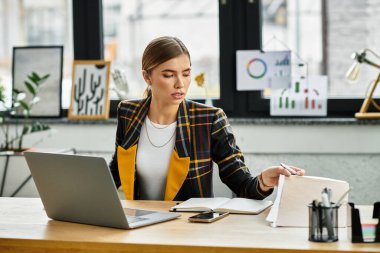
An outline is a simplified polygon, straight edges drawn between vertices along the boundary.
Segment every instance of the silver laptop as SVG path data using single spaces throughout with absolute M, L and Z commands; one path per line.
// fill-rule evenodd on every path
M 48 217 L 57 220 L 126 229 L 130 229 L 170 220 L 174 219 L 180 216 L 179 214 L 166 212 L 161 212 L 123 208 L 118 196 L 117 190 L 106 162 L 104 158 L 64 154 L 60 154 L 33 152 L 26 152 L 25 157 Z

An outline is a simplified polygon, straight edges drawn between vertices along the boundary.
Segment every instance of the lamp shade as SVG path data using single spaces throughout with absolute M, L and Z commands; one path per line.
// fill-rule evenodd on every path
M 351 81 L 353 81 L 357 80 L 358 76 L 359 76 L 360 68 L 360 64 L 359 62 L 355 60 L 354 62 L 348 70 L 346 74 L 346 78 Z

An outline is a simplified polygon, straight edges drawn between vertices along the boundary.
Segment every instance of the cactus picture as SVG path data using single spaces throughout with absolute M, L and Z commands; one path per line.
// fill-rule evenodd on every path
M 75 61 L 74 60 L 72 93 L 71 102 L 68 117 L 75 119 L 107 119 L 109 112 L 109 102 L 108 95 L 109 85 L 110 65 L 110 61 L 96 61 L 90 60 L 88 61 Z

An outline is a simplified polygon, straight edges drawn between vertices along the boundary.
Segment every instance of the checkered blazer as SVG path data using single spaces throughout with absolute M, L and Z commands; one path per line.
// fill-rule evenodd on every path
M 257 177 L 253 177 L 244 163 L 244 157 L 235 142 L 235 138 L 227 118 L 222 109 L 208 106 L 185 99 L 179 106 L 178 112 L 175 145 L 169 166 L 165 196 L 165 200 L 185 200 L 192 197 L 213 197 L 212 181 L 213 161 L 218 165 L 220 179 L 239 197 L 262 199 L 269 195 L 272 191 L 264 193 L 260 190 Z M 135 166 L 137 146 L 141 130 L 150 105 L 151 97 L 142 100 L 122 101 L 118 106 L 118 122 L 116 135 L 115 152 L 110 163 L 110 171 L 118 188 L 121 184 L 128 199 L 140 199 L 139 183 L 135 176 L 136 170 Z

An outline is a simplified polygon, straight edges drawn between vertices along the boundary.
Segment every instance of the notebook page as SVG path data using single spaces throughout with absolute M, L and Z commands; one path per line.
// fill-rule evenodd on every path
M 184 210 L 189 211 L 203 211 L 209 209 L 214 209 L 221 205 L 222 205 L 230 200 L 229 198 L 217 197 L 215 198 L 191 198 L 171 208 L 170 210 L 175 210 L 180 211 Z
M 233 213 L 248 213 L 255 214 L 259 213 L 271 205 L 272 205 L 272 201 L 266 200 L 257 200 L 242 198 L 233 198 L 231 200 L 220 206 L 219 206 L 217 210 L 229 211 Z

